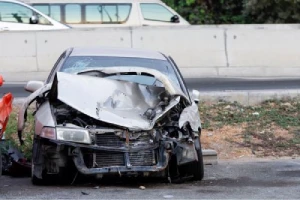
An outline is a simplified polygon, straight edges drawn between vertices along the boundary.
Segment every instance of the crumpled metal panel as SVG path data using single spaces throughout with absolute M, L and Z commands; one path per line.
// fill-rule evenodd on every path
M 82 75 L 75 75 L 58 72 L 57 74 L 58 94 L 57 98 L 61 101 L 79 111 L 95 119 L 105 122 L 125 127 L 131 130 L 150 130 L 154 127 L 155 121 L 170 109 L 179 103 L 180 97 L 174 97 L 164 111 L 159 112 L 153 120 L 149 120 L 142 116 L 148 108 L 153 108 L 160 101 L 158 98 L 159 94 L 168 88 L 148 86 L 126 81 L 112 80 L 113 79 L 95 77 Z M 170 90 L 170 94 L 176 95 L 176 90 L 168 80 L 168 83 L 164 80 Z M 177 95 L 183 95 L 181 93 Z
M 199 128 L 201 128 L 201 123 L 200 116 L 197 104 L 193 102 L 191 106 L 186 107 L 182 112 L 179 119 L 179 127 L 182 128 L 185 123 L 188 121 L 191 127 L 194 132 L 198 132 Z
M 92 69 L 99 70 L 107 74 L 121 73 L 125 73 L 132 72 L 139 74 L 146 73 L 153 75 L 156 79 L 163 83 L 164 86 L 167 91 L 172 95 L 179 95 L 185 97 L 189 102 L 188 98 L 189 99 L 182 91 L 179 84 L 180 83 L 176 84 L 176 82 L 178 82 L 177 78 L 173 76 L 167 76 L 167 75 L 156 70 L 142 67 L 127 67 L 121 66 L 123 67 L 107 67 L 91 68 L 93 69 L 90 68 L 85 71 L 87 71 L 94 70 Z
M 55 127 L 55 123 L 52 115 L 50 105 L 48 101 L 46 102 L 40 106 L 35 116 L 35 132 L 36 134 L 40 134 L 44 126 L 49 127 Z
M 36 100 L 36 99 L 39 95 L 44 93 L 50 90 L 51 86 L 51 84 L 48 84 L 43 87 L 37 90 L 28 96 L 21 107 L 20 107 L 18 115 L 18 131 L 22 131 L 24 127 L 25 123 L 25 113 L 26 113 L 29 106 L 32 102 Z

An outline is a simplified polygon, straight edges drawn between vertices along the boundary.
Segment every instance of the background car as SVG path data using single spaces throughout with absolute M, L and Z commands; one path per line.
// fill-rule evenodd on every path
M 27 2 L 38 10 L 62 23 L 67 24 L 73 27 L 105 27 L 128 26 L 160 26 L 164 25 L 171 26 L 176 26 L 189 25 L 189 23 L 175 11 L 160 0 L 87 0 L 83 1 L 77 0 L 28 0 Z
M 0 31 L 18 31 L 41 30 L 53 30 L 70 29 L 70 27 L 66 25 L 62 24 L 46 15 L 32 7 L 24 3 L 14 0 L 0 0 Z

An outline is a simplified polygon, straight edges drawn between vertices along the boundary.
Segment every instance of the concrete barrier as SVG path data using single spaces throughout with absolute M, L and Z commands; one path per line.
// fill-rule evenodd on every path
M 179 66 L 184 76 L 188 78 L 211 77 L 299 77 L 300 73 L 300 25 L 223 25 L 221 26 L 197 26 L 175 27 L 153 27 L 119 28 L 77 29 L 61 31 L 21 32 L 0 32 L 0 73 L 4 76 L 7 81 L 25 81 L 33 79 L 44 80 L 60 54 L 66 49 L 73 46 L 114 46 L 140 48 L 156 50 L 172 56 Z
M 129 29 L 97 29 L 95 30 L 78 30 L 64 31 L 38 32 L 36 33 L 37 53 L 37 64 L 39 71 L 50 71 L 55 62 L 58 58 L 67 48 L 77 46 L 88 46 L 92 47 L 97 46 L 112 46 L 127 47 L 131 47 L 131 37 Z
M 0 36 L 0 72 L 31 72 L 38 71 L 37 67 L 36 58 L 36 40 L 35 33 L 12 33 L 1 33 Z

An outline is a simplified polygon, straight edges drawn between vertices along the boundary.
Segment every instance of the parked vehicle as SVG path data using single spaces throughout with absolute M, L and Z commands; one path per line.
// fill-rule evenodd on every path
M 189 23 L 176 12 L 161 1 L 159 0 L 27 0 L 26 2 L 30 4 L 37 9 L 60 22 L 75 27 L 106 27 L 129 26 L 141 26 L 164 25 L 174 26 L 183 25 L 189 25 Z
M 191 175 L 197 180 L 202 180 L 204 172 L 202 152 L 200 138 L 201 126 L 197 103 L 198 93 L 193 90 L 191 98 L 180 72 L 172 58 L 157 52 L 132 49 L 110 48 L 70 48 L 62 54 L 51 71 L 49 76 L 45 83 L 38 81 L 29 81 L 25 87 L 27 91 L 33 92 L 26 100 L 19 112 L 18 119 L 18 133 L 23 132 L 27 109 L 31 102 L 36 100 L 37 104 L 35 115 L 35 132 L 33 144 L 32 169 L 32 184 L 42 184 L 52 179 L 61 180 L 73 180 L 77 171 L 86 175 L 93 175 L 99 178 L 108 174 L 117 174 L 121 176 L 154 176 L 167 177 L 172 180 L 176 178 Z
M 0 99 L 0 177 L 2 173 L 2 141 L 6 126 L 8 122 L 9 116 L 12 110 L 12 105 L 13 97 L 11 93 L 8 93 L 7 95 L 6 93 L 2 99 Z M 3 78 L 0 74 L 0 87 L 2 86 L 3 82 Z
M 66 25 L 60 23 L 39 11 L 32 7 L 24 3 L 14 0 L 0 0 L 0 31 L 18 31 L 41 30 L 50 30 L 69 29 L 70 27 Z

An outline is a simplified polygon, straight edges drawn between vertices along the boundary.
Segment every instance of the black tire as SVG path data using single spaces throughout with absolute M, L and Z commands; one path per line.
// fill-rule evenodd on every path
M 37 156 L 41 156 L 39 155 L 37 155 L 39 151 L 37 150 L 39 145 L 39 142 L 38 144 L 35 138 L 33 141 L 32 155 L 31 164 L 31 181 L 33 185 L 44 185 L 48 182 L 45 179 L 45 174 L 43 173 L 44 169 L 42 172 L 42 173 L 41 177 L 43 178 L 39 178 L 34 175 L 35 173 L 35 169 L 34 160 Z
M 40 179 L 33 175 L 31 178 L 31 181 L 33 185 L 39 185 L 37 186 L 44 185 L 45 185 L 45 181 L 44 183 L 43 179 Z
M 43 167 L 46 162 L 46 158 L 40 158 L 40 162 L 42 160 L 41 164 L 43 169 L 41 174 L 41 178 L 36 177 L 34 174 L 35 174 L 35 169 L 34 160 L 37 156 L 38 157 L 42 155 L 36 155 L 40 153 L 37 149 L 38 144 L 34 139 L 33 145 L 37 148 L 33 148 L 32 157 L 32 165 L 31 180 L 33 185 L 48 185 L 57 184 L 64 185 L 71 184 L 77 172 L 77 170 L 74 165 L 73 167 L 72 165 L 67 167 L 60 167 L 59 170 L 58 174 L 47 174 L 47 170 Z
M 192 170 L 194 178 L 194 180 L 198 180 L 199 181 L 203 179 L 204 175 L 204 167 L 203 156 L 202 151 L 200 137 L 198 140 L 197 138 L 195 142 L 198 142 L 198 144 L 195 144 L 195 146 L 198 158 L 198 162 L 197 160 L 196 162 L 192 164 Z
M 35 171 L 33 162 L 32 160 L 32 167 L 31 165 L 32 169 L 31 176 L 31 181 L 33 185 L 44 185 L 46 184 L 46 180 L 42 178 L 42 179 L 39 178 L 34 175 L 34 169 Z
M 1 146 L 0 149 L 0 178 L 2 174 L 2 170 L 3 168 L 2 165 L 3 167 L 2 162 L 2 157 Z

